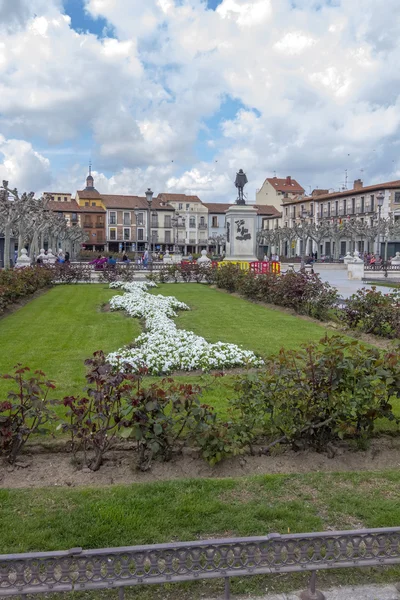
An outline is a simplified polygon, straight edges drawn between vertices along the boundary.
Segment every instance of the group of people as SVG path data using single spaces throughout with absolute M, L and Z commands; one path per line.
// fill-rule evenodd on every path
M 279 262 L 279 255 L 274 253 L 274 254 L 271 255 L 271 259 L 268 256 L 268 255 L 265 254 L 263 258 L 263 262 L 268 262 L 271 260 L 272 263 L 273 262 Z
M 52 256 L 52 260 L 55 262 L 59 264 L 69 264 L 70 262 L 70 253 L 66 250 L 65 255 L 61 248 L 58 252 L 57 256 L 55 261 L 54 260 L 54 256 Z M 36 259 L 36 263 L 38 264 L 42 264 L 46 261 L 46 257 L 45 259 L 41 253 Z M 48 252 L 46 249 L 44 252 L 44 257 L 48 256 Z
M 363 259 L 365 264 L 368 265 L 380 265 L 382 264 L 382 260 L 381 256 L 370 253 L 364 252 Z

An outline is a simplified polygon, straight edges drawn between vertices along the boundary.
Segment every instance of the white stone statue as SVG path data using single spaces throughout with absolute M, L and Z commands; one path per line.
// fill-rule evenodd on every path
M 163 264 L 172 264 L 172 258 L 167 250 L 165 254 L 163 257 Z
M 206 250 L 202 250 L 201 252 L 201 256 L 197 261 L 197 263 L 201 266 L 210 266 L 211 263 L 211 259 L 208 258 Z
M 364 262 L 360 255 L 359 251 L 355 250 L 353 254 L 353 262 L 356 263 L 362 263 Z
M 55 255 L 53 255 L 52 250 L 50 247 L 47 252 L 46 259 L 47 259 L 46 262 L 48 264 L 55 264 L 55 263 L 57 259 Z
M 344 258 L 344 264 L 354 263 L 354 259 L 350 252 L 347 252 L 346 256 Z
M 41 260 L 44 265 L 47 261 L 47 254 L 46 256 L 45 251 L 42 247 L 42 249 L 40 249 L 40 253 L 37 257 L 37 261 L 40 260 Z
M 396 252 L 396 255 L 392 258 L 391 263 L 391 265 L 400 265 L 400 252 Z
M 15 266 L 16 268 L 29 267 L 31 263 L 31 260 L 26 249 L 24 247 L 21 251 L 20 257 L 19 255 Z

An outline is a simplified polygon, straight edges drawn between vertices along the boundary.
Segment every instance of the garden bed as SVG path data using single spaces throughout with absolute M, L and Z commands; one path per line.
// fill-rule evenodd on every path
M 198 457 L 195 449 L 186 449 L 182 455 L 177 456 L 168 462 L 154 461 L 150 471 L 142 472 L 136 468 L 137 454 L 134 449 L 109 451 L 100 470 L 96 472 L 78 467 L 74 464 L 72 454 L 65 451 L 65 444 L 61 442 L 52 450 L 51 446 L 31 445 L 20 458 L 14 468 L 4 463 L 0 467 L 0 487 L 5 488 L 33 488 L 66 486 L 71 487 L 112 485 L 174 480 L 184 478 L 200 479 L 205 478 L 226 478 L 266 474 L 325 473 L 397 469 L 400 462 L 400 438 L 385 436 L 371 441 L 369 449 L 365 451 L 355 451 L 347 443 L 342 443 L 337 446 L 334 458 L 329 458 L 328 454 L 311 451 L 294 452 L 285 448 L 269 456 L 244 456 L 227 459 L 212 467 Z

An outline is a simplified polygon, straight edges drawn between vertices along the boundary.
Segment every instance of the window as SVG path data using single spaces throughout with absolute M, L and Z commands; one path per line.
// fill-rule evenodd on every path
M 58 196 L 58 202 L 61 202 L 61 196 Z
M 181 203 L 179 203 L 179 210 L 182 210 L 183 208 L 183 204 Z
M 313 217 L 314 215 L 314 205 L 312 202 L 310 205 L 310 216 Z
M 142 229 L 138 229 L 138 241 L 143 241 L 144 239 L 144 230 Z
M 395 192 L 395 196 L 394 201 L 396 203 L 400 203 L 400 192 Z
M 201 216 L 200 219 L 200 225 L 205 225 L 205 217 Z
M 68 199 L 65 195 L 64 197 L 64 202 L 67 202 L 68 200 Z
M 327 214 L 329 218 L 331 215 L 331 204 L 329 201 L 327 204 Z
M 158 216 L 157 214 L 153 215 L 152 213 L 151 218 L 151 227 L 153 228 L 157 228 L 158 226 Z
M 87 206 L 89 206 L 89 202 L 85 202 L 85 206 L 89 207 Z
M 323 216 L 323 205 L 321 202 L 320 207 L 320 218 L 324 217 Z
M 339 212 L 339 202 L 337 201 L 335 201 L 335 215 L 338 216 Z
M 365 211 L 365 197 L 363 197 L 365 196 L 361 197 L 361 213 L 364 213 Z
M 288 216 L 288 209 L 286 206 L 285 211 L 285 216 Z
M 351 206 L 352 214 L 355 214 L 356 210 L 355 209 L 355 198 L 352 198 L 352 199 L 351 203 L 352 202 Z
M 347 213 L 347 199 L 344 199 L 343 202 L 343 214 L 346 215 Z
M 171 216 L 169 215 L 165 215 L 164 218 L 164 227 L 166 228 L 170 228 L 171 226 Z
M 218 218 L 217 216 L 213 216 L 212 219 L 212 227 L 218 227 Z
M 116 229 L 110 229 L 110 240 L 116 240 Z
M 116 213 L 114 212 L 110 212 L 109 218 L 109 222 L 111 225 L 115 225 L 116 223 Z
M 72 213 L 71 216 L 71 221 L 73 221 L 73 222 L 78 220 L 78 218 L 77 213 Z
M 153 243 L 158 241 L 158 232 L 156 231 L 152 231 L 151 234 L 151 239 Z
M 374 210 L 374 195 L 371 195 L 370 198 L 370 209 L 372 213 Z
M 95 207 L 96 205 L 96 203 L 94 202 L 92 202 L 92 207 Z
M 191 228 L 195 228 L 196 226 L 196 224 L 195 217 L 190 217 L 189 222 L 189 227 Z
M 130 228 L 124 228 L 123 233 L 123 238 L 125 241 L 130 240 Z
M 171 243 L 171 233 L 170 231 L 166 231 L 165 234 L 165 243 Z
M 131 223 L 131 217 L 129 212 L 124 212 L 123 217 L 123 224 L 129 226 Z
M 188 202 L 186 205 L 186 210 L 188 211 L 190 209 L 190 205 Z

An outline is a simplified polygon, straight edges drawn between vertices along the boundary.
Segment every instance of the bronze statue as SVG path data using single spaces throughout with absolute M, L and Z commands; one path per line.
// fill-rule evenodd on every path
M 243 191 L 244 187 L 248 182 L 248 180 L 246 174 L 242 171 L 244 170 L 240 169 L 236 176 L 235 185 L 238 190 L 238 197 L 236 201 L 237 205 L 245 205 L 244 195 Z

